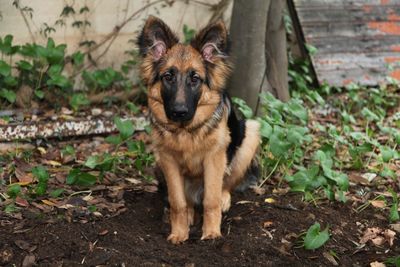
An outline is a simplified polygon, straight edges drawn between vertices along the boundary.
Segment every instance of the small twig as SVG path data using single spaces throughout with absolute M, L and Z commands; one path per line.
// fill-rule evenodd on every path
M 98 44 L 91 47 L 84 53 L 88 54 L 91 53 L 96 50 L 107 42 L 112 39 L 114 35 L 118 35 L 121 30 L 126 24 L 143 11 L 147 9 L 152 6 L 162 2 L 164 2 L 167 0 L 156 0 L 156 1 L 149 3 L 141 8 L 139 9 L 135 12 L 119 25 L 115 26 L 113 31 L 105 36 Z
M 34 35 L 27 19 L 25 15 L 23 10 L 19 7 L 19 6 L 18 4 L 18 9 L 27 27 L 32 40 L 35 45 L 36 41 Z
M 190 2 L 191 2 L 202 5 L 207 6 L 211 8 L 212 8 L 217 5 L 219 4 L 214 5 L 214 4 L 207 3 L 197 0 L 190 0 Z M 180 0 L 183 1 L 187 1 L 185 0 Z
M 268 175 L 262 182 L 259 186 L 260 189 L 264 184 L 272 175 L 275 171 L 279 164 L 281 160 L 281 158 L 279 158 L 272 170 Z
M 70 197 L 81 194 L 85 194 L 88 193 L 89 197 L 92 193 L 92 190 L 86 190 L 84 191 L 78 191 L 71 194 L 68 196 Z
M 217 4 L 213 5 L 212 5 L 211 9 L 213 10 L 213 13 L 209 21 L 209 23 L 213 23 L 217 21 L 219 19 L 223 17 L 223 14 L 226 10 L 231 0 L 220 0 Z

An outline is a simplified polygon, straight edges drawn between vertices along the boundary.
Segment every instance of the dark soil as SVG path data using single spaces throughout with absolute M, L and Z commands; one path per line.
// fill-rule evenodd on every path
M 364 230 L 369 227 L 388 228 L 387 215 L 378 213 L 375 209 L 369 208 L 359 213 L 353 212 L 351 204 L 327 203 L 317 207 L 301 200 L 300 195 L 287 194 L 258 196 L 250 192 L 235 195 L 231 210 L 224 216 L 222 228 L 224 238 L 213 241 L 200 241 L 201 231 L 201 222 L 192 228 L 190 239 L 182 245 L 177 246 L 167 243 L 166 238 L 170 227 L 163 220 L 163 205 L 160 195 L 156 193 L 134 192 L 125 192 L 127 211 L 117 216 L 93 220 L 86 223 L 69 223 L 61 217 L 57 219 L 39 218 L 10 221 L 0 217 L 0 259 L 4 266 L 21 266 L 23 261 L 29 264 L 29 260 L 39 266 L 145 266 L 333 266 L 326 255 L 331 251 L 336 254 L 338 264 L 342 266 L 366 266 L 375 261 L 384 262 L 386 259 L 400 254 L 400 243 L 397 237 L 392 248 L 386 243 L 380 248 L 368 242 L 363 248 L 356 248 Z M 316 220 L 324 228 L 329 224 L 331 237 L 324 247 L 315 251 L 308 251 L 302 248 L 299 235 L 307 230 Z M 269 196 L 277 201 L 271 204 L 263 201 Z

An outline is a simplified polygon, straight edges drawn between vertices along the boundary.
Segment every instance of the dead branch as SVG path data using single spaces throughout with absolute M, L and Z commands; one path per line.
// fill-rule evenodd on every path
M 103 103 L 104 99 L 109 98 L 107 97 L 112 97 L 116 99 L 121 101 L 129 99 L 138 95 L 140 91 L 139 87 L 135 87 L 134 89 L 127 91 L 121 91 L 111 90 L 100 93 L 93 95 L 88 96 L 89 101 L 93 104 L 99 104 Z
M 109 134 L 117 131 L 112 117 L 94 117 L 89 116 L 86 118 L 82 118 L 70 120 L 59 119 L 55 121 L 49 121 L 29 122 L 14 124 L 0 125 L 0 142 L 6 142 L 18 140 L 29 140 L 43 138 L 47 138 L 75 136 L 81 136 L 99 134 Z M 144 130 L 145 126 L 148 125 L 148 121 L 143 117 L 126 117 L 125 120 L 129 120 L 133 122 L 135 130 L 140 131 Z

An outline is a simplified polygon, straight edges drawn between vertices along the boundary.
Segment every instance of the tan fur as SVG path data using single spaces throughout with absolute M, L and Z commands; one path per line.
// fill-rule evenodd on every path
M 163 173 L 167 183 L 169 204 L 171 208 L 170 213 L 171 231 L 168 240 L 175 244 L 180 243 L 188 239 L 189 227 L 194 221 L 194 205 L 198 203 L 201 196 L 204 210 L 202 239 L 213 239 L 221 236 L 220 230 L 222 210 L 227 210 L 230 205 L 230 193 L 241 180 L 253 157 L 258 143 L 258 124 L 254 121 L 246 123 L 248 130 L 242 146 L 238 150 L 231 164 L 227 167 L 227 148 L 231 140 L 227 123 L 229 108 L 224 103 L 222 117 L 211 129 L 207 124 L 221 104 L 222 91 L 231 68 L 227 62 L 221 58 L 215 57 L 212 70 L 208 73 L 210 80 L 209 86 L 202 84 L 200 97 L 195 114 L 192 120 L 186 123 L 180 123 L 169 120 L 165 114 L 164 105 L 161 95 L 161 81 L 154 82 L 154 66 L 153 57 L 151 52 L 144 57 L 141 67 L 141 74 L 146 85 L 153 84 L 148 89 L 148 103 L 153 119 L 153 126 L 152 137 L 156 161 Z M 195 68 L 197 74 L 206 81 L 206 70 L 201 53 L 191 46 L 178 43 L 171 47 L 163 57 L 158 71 L 162 73 L 172 66 L 182 71 Z M 184 93 L 178 90 L 178 98 L 184 99 Z M 152 21 L 145 23 L 149 26 Z

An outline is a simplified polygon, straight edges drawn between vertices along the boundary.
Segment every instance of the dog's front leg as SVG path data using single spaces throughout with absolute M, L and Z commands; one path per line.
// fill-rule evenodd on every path
M 222 214 L 221 207 L 221 200 L 223 180 L 227 160 L 226 157 L 226 153 L 224 150 L 220 150 L 209 155 L 205 158 L 204 163 L 204 196 L 203 205 L 204 209 L 203 224 L 203 233 L 201 239 L 212 239 L 216 238 L 221 237 L 221 229 L 220 231 Z
M 189 233 L 189 229 L 187 209 L 187 204 L 185 196 L 184 187 L 184 179 L 180 173 L 178 164 L 173 157 L 166 153 L 160 155 L 158 163 L 163 172 L 167 183 L 168 193 L 168 198 L 170 206 L 170 212 L 171 232 L 167 239 L 174 244 L 178 244 L 188 239 Z

